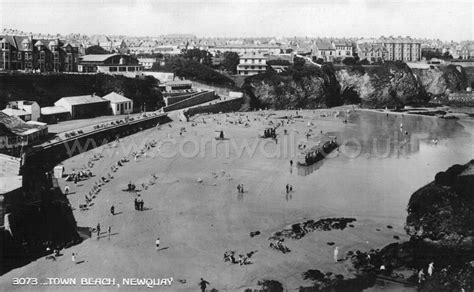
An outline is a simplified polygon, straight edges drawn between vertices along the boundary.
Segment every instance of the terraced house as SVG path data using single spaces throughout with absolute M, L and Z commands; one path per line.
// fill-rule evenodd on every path
M 34 39 L 30 37 L 22 36 L 0 36 L 1 51 L 0 60 L 0 70 L 21 70 L 47 72 L 73 72 L 77 71 L 77 65 L 79 54 L 79 45 L 66 43 L 57 39 Z
M 381 37 L 379 41 L 386 49 L 387 53 L 385 60 L 394 61 L 421 61 L 421 42 L 415 40 L 409 37 Z

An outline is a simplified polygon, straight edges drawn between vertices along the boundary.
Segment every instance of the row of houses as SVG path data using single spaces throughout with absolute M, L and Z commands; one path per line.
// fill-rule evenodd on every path
M 88 118 L 98 116 L 110 114 L 117 115 L 128 114 L 133 112 L 133 101 L 115 92 L 112 92 L 102 97 L 100 97 L 94 94 L 68 97 L 64 97 L 55 102 L 54 106 L 40 107 L 37 102 L 24 100 L 18 101 L 14 101 L 7 103 L 6 108 L 0 112 L 5 115 L 17 118 L 25 122 L 37 122 L 54 123 L 65 120 L 72 119 Z
M 45 72 L 45 71 L 64 72 L 73 72 L 77 70 L 77 65 L 79 61 L 79 48 L 77 44 L 72 43 L 67 43 L 58 39 L 33 39 L 32 37 L 10 36 L 0 36 L 0 46 L 1 50 L 0 59 L 0 70 L 27 70 Z

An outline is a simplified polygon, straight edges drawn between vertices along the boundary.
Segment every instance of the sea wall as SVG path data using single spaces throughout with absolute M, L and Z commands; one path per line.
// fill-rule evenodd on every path
M 197 114 L 204 113 L 210 113 L 231 112 L 238 111 L 241 107 L 244 102 L 244 98 L 237 98 L 237 99 L 222 101 L 209 105 L 193 107 L 186 110 L 185 115 L 189 117 Z
M 210 92 L 202 92 L 192 96 L 186 99 L 168 106 L 167 106 L 162 109 L 166 112 L 177 110 L 197 105 L 217 99 L 219 97 L 215 94 L 216 93 L 212 91 Z

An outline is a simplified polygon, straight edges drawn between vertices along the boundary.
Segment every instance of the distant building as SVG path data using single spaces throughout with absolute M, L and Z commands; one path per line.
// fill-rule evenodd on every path
M 110 108 L 113 115 L 117 115 L 126 114 L 132 113 L 133 109 L 133 102 L 132 100 L 114 92 L 112 92 L 102 97 L 104 99 L 110 101 L 109 108 Z
M 386 59 L 387 52 L 385 48 L 382 44 L 378 44 L 364 43 L 363 44 L 359 44 L 357 47 L 357 52 L 358 56 L 361 61 L 365 59 L 366 60 L 370 62 L 381 62 Z
M 72 72 L 77 71 L 77 63 L 79 55 L 79 47 L 75 44 L 70 44 L 57 39 L 34 39 L 30 37 L 20 36 L 0 36 L 0 70 L 21 70 L 47 72 L 49 71 L 58 72 Z
M 19 100 L 21 101 L 12 101 L 7 103 L 6 108 L 7 109 L 1 110 L 5 113 L 11 116 L 15 116 L 19 117 L 26 122 L 27 121 L 36 121 L 40 120 L 40 107 L 38 103 L 34 101 Z
M 267 68 L 266 61 L 266 57 L 260 54 L 254 53 L 250 53 L 252 54 L 245 54 L 241 56 L 240 57 L 239 63 L 237 66 L 237 74 L 240 75 L 254 75 L 259 74 L 265 72 Z
M 228 44 L 226 45 L 209 46 L 208 50 L 211 54 L 215 55 L 218 53 L 223 53 L 228 51 L 231 52 L 235 52 L 239 54 L 280 54 L 280 48 L 278 45 L 268 44 Z
M 139 64 L 143 66 L 143 68 L 148 70 L 152 68 L 153 64 L 156 63 L 156 59 L 154 58 L 138 58 L 138 60 Z
M 317 42 L 316 45 L 317 51 L 316 58 L 319 59 L 323 59 L 323 61 L 328 62 L 333 62 L 336 56 L 336 49 L 333 43 L 329 42 Z
M 143 66 L 139 64 L 139 62 L 136 58 L 129 55 L 114 54 L 110 54 L 100 55 L 90 54 L 92 55 L 84 55 L 81 59 L 78 66 L 78 72 L 99 72 L 113 74 L 138 73 L 143 70 Z
M 382 37 L 377 41 L 384 46 L 387 52 L 384 60 L 393 61 L 421 61 L 421 42 L 415 40 L 409 37 L 404 38 L 400 37 L 395 38 L 393 37 Z
M 459 51 L 459 55 L 461 58 L 462 59 L 466 60 L 470 59 L 474 59 L 474 43 L 470 44 L 470 43 L 463 45 Z
M 353 55 L 353 50 L 352 43 L 348 42 L 335 42 L 334 45 L 336 57 L 339 58 L 343 59 L 348 57 L 352 57 Z
M 68 97 L 64 97 L 60 99 L 54 103 L 55 106 L 59 106 L 65 108 L 69 112 L 72 119 L 89 118 L 98 116 L 107 115 L 110 101 L 102 98 L 93 94 L 91 95 L 74 96 Z

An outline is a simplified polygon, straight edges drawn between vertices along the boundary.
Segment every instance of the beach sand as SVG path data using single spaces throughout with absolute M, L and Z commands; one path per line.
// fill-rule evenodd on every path
M 14 277 L 33 277 L 44 279 L 48 277 L 75 278 L 115 278 L 117 283 L 122 284 L 122 278 L 174 278 L 171 287 L 158 287 L 165 291 L 196 291 L 201 277 L 210 282 L 208 289 L 215 288 L 220 291 L 243 291 L 245 287 L 255 286 L 260 279 L 271 279 L 279 281 L 290 291 L 311 283 L 302 279 L 302 272 L 313 269 L 350 276 L 353 271 L 348 261 L 333 263 L 333 247 L 339 245 L 341 259 L 350 250 L 380 248 L 394 241 L 393 236 L 398 235 L 402 241 L 407 239 L 401 224 L 392 224 L 391 220 L 382 216 L 351 216 L 358 213 L 354 206 L 343 204 L 328 204 L 328 200 L 340 200 L 345 194 L 319 194 L 318 185 L 297 183 L 296 165 L 290 170 L 289 160 L 296 158 L 291 156 L 267 158 L 258 151 L 255 156 L 239 155 L 231 148 L 229 157 L 225 157 L 225 146 L 217 146 L 216 155 L 212 154 L 212 142 L 222 129 L 228 142 L 257 141 L 264 142 L 270 154 L 277 146 L 273 140 L 257 138 L 270 121 L 278 122 L 277 116 L 296 115 L 296 111 L 277 111 L 228 114 L 201 115 L 190 118 L 196 125 L 176 120 L 154 129 L 149 129 L 64 161 L 66 173 L 85 167 L 90 159 L 99 152 L 103 155 L 91 169 L 95 177 L 76 183 L 60 180 L 61 189 L 68 184 L 70 191 L 69 198 L 79 227 L 94 227 L 100 222 L 102 233 L 98 239 L 96 233 L 80 244 L 61 251 L 63 255 L 53 261 L 43 258 L 3 275 L 0 279 L 0 287 L 6 287 L 10 290 L 24 290 L 25 286 L 10 286 Z M 329 217 L 355 217 L 354 227 L 341 230 L 311 232 L 299 240 L 286 239 L 285 243 L 292 251 L 285 254 L 270 248 L 268 239 L 273 233 L 293 224 L 311 219 L 315 220 Z M 344 116 L 335 117 L 336 110 L 319 111 L 305 110 L 298 113 L 303 116 L 294 123 L 283 127 L 300 139 L 305 139 L 304 133 L 313 128 L 311 141 L 319 141 L 336 134 L 344 127 L 351 126 L 343 123 Z M 113 180 L 104 184 L 88 210 L 81 211 L 78 206 L 84 203 L 84 197 L 100 176 L 113 175 Z M 154 139 L 158 145 L 136 160 L 128 154 L 130 160 L 113 173 L 110 167 L 126 154 L 142 149 L 144 144 Z M 250 259 L 252 264 L 243 266 L 224 262 L 223 255 L 226 250 L 235 250 L 237 255 L 257 251 Z M 295 197 L 303 193 L 314 193 L 315 204 L 306 204 L 286 198 L 285 187 L 287 183 L 293 184 L 294 190 L 291 195 Z M 145 211 L 134 210 L 134 194 L 124 191 L 129 181 L 137 185 L 144 202 Z M 194 141 L 208 141 L 206 154 L 192 156 Z M 98 286 L 82 286 L 78 284 L 67 289 L 74 290 L 116 290 L 116 287 Z M 63 291 L 65 286 L 41 286 L 39 290 Z M 244 184 L 245 193 L 239 194 L 236 188 L 238 184 Z M 144 286 L 125 287 L 125 291 L 132 289 L 149 289 Z M 160 250 L 154 249 L 157 236 L 161 241 Z M 151 174 L 156 174 L 158 178 L 154 184 L 150 184 Z M 260 235 L 253 237 L 248 236 L 251 231 L 261 231 Z M 76 264 L 71 261 L 72 253 L 78 253 Z M 160 145 L 160 141 L 176 141 L 176 145 L 169 143 Z M 174 151 L 179 153 L 171 158 L 164 158 Z M 179 134 L 181 126 L 187 128 L 183 135 Z M 279 139 L 284 131 L 280 127 L 277 131 Z M 111 226 L 111 236 L 107 234 L 107 226 Z M 109 213 L 113 204 L 116 215 Z M 244 127 L 248 117 L 250 127 Z M 147 189 L 142 189 L 141 183 L 147 184 Z M 326 242 L 335 242 L 334 246 L 329 246 Z M 325 112 L 330 117 L 320 117 Z M 394 229 L 385 228 L 390 223 Z M 240 117 L 242 124 L 236 123 Z

